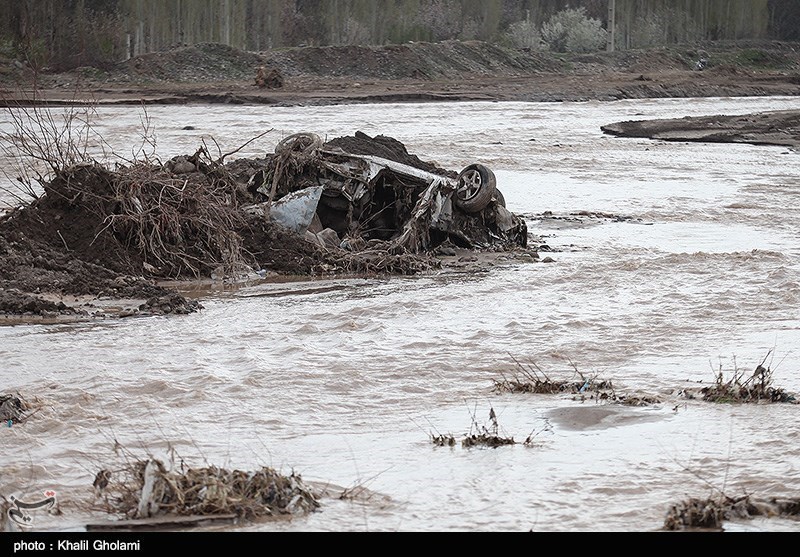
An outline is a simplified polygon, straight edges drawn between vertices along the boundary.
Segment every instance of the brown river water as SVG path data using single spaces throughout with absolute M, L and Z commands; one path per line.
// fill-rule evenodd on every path
M 800 157 L 785 147 L 674 143 L 605 137 L 600 126 L 625 120 L 758 112 L 799 108 L 796 98 L 722 98 L 545 104 L 513 103 L 411 104 L 281 108 L 207 106 L 147 108 L 161 159 L 194 152 L 202 141 L 231 150 L 266 130 L 273 130 L 237 156 L 259 156 L 288 134 L 307 131 L 329 138 L 361 132 L 394 136 L 422 158 L 456 170 L 479 161 L 493 168 L 509 209 L 526 217 L 532 237 L 553 248 L 551 264 L 508 259 L 483 273 L 444 272 L 419 277 L 220 285 L 191 293 L 202 298 L 204 311 L 190 316 L 108 320 L 89 323 L 0 327 L 0 393 L 19 392 L 44 404 L 26 424 L 0 429 L 0 495 L 23 498 L 54 490 L 63 514 L 34 514 L 34 529 L 77 531 L 109 517 L 88 510 L 95 472 L 116 462 L 115 440 L 133 453 L 167 459 L 171 447 L 186 463 L 252 470 L 266 465 L 316 484 L 349 488 L 354 498 L 322 497 L 320 511 L 286 521 L 238 525 L 232 529 L 267 531 L 653 531 L 661 529 L 670 506 L 694 497 L 751 495 L 756 499 L 800 498 L 800 406 L 793 404 L 730 405 L 686 399 L 682 392 L 713 383 L 717 371 L 750 373 L 766 359 L 777 387 L 800 393 Z M 577 374 L 612 382 L 617 392 L 646 394 L 660 401 L 645 407 L 615 405 L 567 395 L 497 394 L 493 382 L 519 372 L 519 366 L 536 366 L 554 380 L 574 378 Z M 96 128 L 115 152 L 131 154 L 141 142 L 141 109 L 98 108 Z M 487 424 L 493 408 L 501 435 L 534 442 L 493 449 L 433 446 L 431 434 L 452 434 L 457 440 Z M 725 523 L 727 531 L 800 531 L 798 520 L 761 518 Z

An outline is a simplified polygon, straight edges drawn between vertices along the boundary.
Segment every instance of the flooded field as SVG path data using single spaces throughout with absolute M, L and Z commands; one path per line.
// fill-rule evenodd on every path
M 236 155 L 259 158 L 293 132 L 314 132 L 327 139 L 361 132 L 398 138 L 413 153 L 456 171 L 476 161 L 492 167 L 509 209 L 525 217 L 533 241 L 552 264 L 506 258 L 483 274 L 450 271 L 411 278 L 290 281 L 186 290 L 202 300 L 204 311 L 189 316 L 112 320 L 81 324 L 0 326 L 0 393 L 18 392 L 40 401 L 41 409 L 27 423 L 0 430 L 0 495 L 22 498 L 55 490 L 63 514 L 35 513 L 33 528 L 78 531 L 109 517 L 91 510 L 94 474 L 116 461 L 115 442 L 136 454 L 168 459 L 171 450 L 187 463 L 251 470 L 267 466 L 346 491 L 346 497 L 322 496 L 318 512 L 284 521 L 240 524 L 233 529 L 275 531 L 651 531 L 660 529 L 671 506 L 691 498 L 751 495 L 759 499 L 800 497 L 800 406 L 793 404 L 711 404 L 684 394 L 714 383 L 718 372 L 750 374 L 762 363 L 770 369 L 777 387 L 800 394 L 800 157 L 785 147 L 673 143 L 606 137 L 599 127 L 617 121 L 794 109 L 796 98 L 727 98 L 543 104 L 517 103 L 418 104 L 280 108 L 207 106 L 149 107 L 146 114 L 162 161 L 217 142 L 225 153 L 267 130 L 271 132 Z M 591 378 L 612 383 L 616 393 L 644 395 L 659 401 L 640 408 L 573 396 L 496 393 L 494 382 L 518 373 L 522 365 L 557 379 Z M 108 144 L 105 153 L 135 155 L 141 143 L 143 111 L 133 107 L 98 108 L 95 128 Z M 501 435 L 518 443 L 493 449 L 462 447 L 461 439 L 491 424 L 493 411 Z M 798 520 L 773 518 L 727 522 L 729 531 L 800 531 Z M 456 446 L 436 447 L 431 437 L 452 434 Z

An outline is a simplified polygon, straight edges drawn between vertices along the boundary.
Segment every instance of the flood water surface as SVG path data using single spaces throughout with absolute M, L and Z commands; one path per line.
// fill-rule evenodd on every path
M 751 374 L 765 359 L 777 387 L 800 393 L 800 157 L 785 147 L 674 143 L 606 137 L 599 127 L 622 120 L 743 113 L 798 108 L 794 98 L 623 101 L 614 103 L 481 103 L 277 108 L 205 106 L 147 108 L 162 159 L 194 152 L 202 142 L 231 150 L 266 130 L 274 130 L 236 156 L 261 156 L 286 135 L 309 130 L 329 139 L 358 132 L 395 137 L 422 158 L 456 170 L 477 161 L 493 168 L 509 209 L 526 217 L 534 245 L 546 245 L 549 264 L 507 259 L 481 274 L 446 272 L 411 278 L 302 281 L 216 289 L 203 297 L 204 310 L 191 316 L 0 328 L 0 392 L 19 392 L 44 404 L 26 424 L 1 429 L 0 495 L 58 492 L 62 516 L 36 516 L 39 528 L 77 530 L 104 517 L 86 511 L 95 473 L 115 458 L 115 441 L 135 454 L 167 457 L 170 448 L 192 466 L 214 465 L 249 470 L 267 465 L 318 484 L 349 488 L 350 498 L 322 498 L 320 512 L 286 521 L 242 526 L 238 529 L 314 531 L 647 531 L 661 529 L 670 506 L 694 497 L 751 495 L 758 499 L 800 497 L 800 405 L 729 405 L 687 399 L 682 393 L 714 382 L 717 372 Z M 494 382 L 519 373 L 522 368 L 563 380 L 580 377 L 612 382 L 616 392 L 644 394 L 660 402 L 640 408 L 567 395 L 498 394 Z M 97 129 L 118 153 L 130 148 L 142 128 L 138 108 L 98 108 Z M 520 443 L 495 449 L 463 448 L 460 440 L 490 423 L 493 409 L 502 435 Z M 728 530 L 800 531 L 798 521 L 773 519 L 726 523 Z M 459 442 L 453 447 L 435 447 L 430 436 L 448 434 Z

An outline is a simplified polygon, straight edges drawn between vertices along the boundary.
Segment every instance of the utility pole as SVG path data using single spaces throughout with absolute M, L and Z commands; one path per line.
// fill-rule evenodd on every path
M 615 48 L 616 34 L 616 0 L 608 0 L 608 41 L 607 48 L 608 52 L 614 52 Z

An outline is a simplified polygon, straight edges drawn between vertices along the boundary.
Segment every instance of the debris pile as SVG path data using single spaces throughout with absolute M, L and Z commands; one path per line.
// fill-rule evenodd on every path
M 642 407 L 663 404 L 660 397 L 644 393 L 622 393 L 617 391 L 611 381 L 603 381 L 595 377 L 587 377 L 572 364 L 574 374 L 580 379 L 553 380 L 536 364 L 524 365 L 515 360 L 516 370 L 513 374 L 499 373 L 500 378 L 493 380 L 494 385 L 493 392 L 505 394 L 571 394 L 573 399 L 582 402 L 589 400 L 610 404 L 635 407 Z M 727 381 L 721 367 L 715 378 L 715 384 L 698 389 L 680 389 L 678 396 L 688 399 L 699 398 L 706 402 L 721 403 L 779 403 L 800 404 L 797 396 L 773 385 L 773 371 L 765 365 L 768 355 L 752 375 L 737 370 Z
M 122 515 L 129 519 L 142 519 L 167 516 L 199 516 L 232 515 L 244 519 L 253 519 L 272 516 L 305 514 L 315 511 L 319 506 L 316 496 L 304 483 L 301 477 L 295 474 L 284 476 L 272 469 L 266 467 L 254 472 L 231 471 L 213 466 L 199 469 L 188 468 L 180 471 L 168 470 L 160 460 L 139 460 L 119 472 L 100 471 L 94 483 L 98 494 L 102 494 L 110 512 Z
M 760 516 L 767 517 L 795 517 L 800 516 L 800 499 L 772 499 L 768 501 L 756 501 L 750 496 L 744 496 L 736 498 L 725 496 L 717 498 L 701 499 L 693 498 L 670 507 L 664 522 L 664 530 L 677 531 L 698 529 L 707 530 L 723 530 L 723 523 L 727 521 L 749 519 Z
M 527 247 L 527 226 L 524 220 L 506 210 L 493 173 L 482 165 L 472 165 L 459 176 L 409 154 L 400 141 L 380 136 L 374 139 L 359 133 L 353 137 L 336 139 L 324 145 L 315 134 L 296 134 L 281 141 L 275 151 L 261 159 L 225 160 L 231 153 L 213 159 L 204 146 L 192 155 L 177 157 L 163 164 L 146 160 L 111 169 L 94 163 L 57 168 L 40 197 L 0 218 L 0 310 L 10 313 L 76 312 L 75 308 L 45 298 L 41 293 L 55 293 L 65 296 L 94 295 L 120 299 L 137 298 L 150 301 L 139 308 L 144 313 L 189 313 L 201 308 L 198 302 L 175 298 L 174 292 L 159 286 L 157 281 L 208 278 L 220 280 L 256 279 L 269 275 L 301 275 L 305 276 L 415 274 L 437 268 L 441 263 L 433 251 L 445 242 L 474 250 L 508 251 Z
M 397 253 L 427 253 L 447 241 L 467 249 L 506 249 L 527 247 L 527 225 L 522 219 L 506 210 L 504 198 L 497 188 L 496 178 L 490 169 L 480 164 L 469 165 L 459 174 L 420 160 L 395 139 L 383 136 L 373 138 L 359 132 L 355 136 L 335 139 L 325 144 L 315 134 L 303 133 L 289 136 L 277 145 L 275 155 L 265 160 L 248 177 L 248 190 L 260 201 L 250 212 L 266 211 L 267 206 L 276 221 L 326 248 L 340 247 L 349 251 L 358 251 L 371 242 L 389 242 L 387 251 Z
M 22 423 L 30 416 L 31 407 L 19 394 L 15 395 L 10 395 L 0 394 L 0 424 L 9 426 Z
M 465 437 L 462 441 L 462 446 L 465 448 L 481 447 L 496 448 L 503 446 L 515 445 L 517 444 L 513 437 L 508 438 L 486 432 L 479 434 L 475 434 Z
M 753 374 L 749 377 L 735 373 L 730 379 L 726 381 L 722 372 L 717 375 L 715 383 L 711 386 L 700 389 L 701 398 L 707 402 L 724 403 L 757 403 L 761 402 L 776 403 L 798 403 L 797 398 L 782 389 L 773 387 L 773 372 L 762 365 L 758 366 Z
M 483 425 L 479 424 L 474 412 L 471 412 L 472 422 L 469 433 L 465 434 L 461 442 L 462 448 L 468 449 L 477 447 L 488 448 L 498 448 L 504 446 L 510 446 L 519 444 L 511 437 L 505 437 L 500 434 L 500 427 L 496 413 L 494 408 L 490 408 L 488 425 Z M 432 444 L 438 447 L 455 447 L 457 443 L 455 437 L 451 434 L 441 434 L 437 432 L 436 434 L 431 433 L 429 436 Z M 531 445 L 532 436 L 529 436 L 525 443 L 527 445 Z
M 494 379 L 494 391 L 498 393 L 523 394 L 560 394 L 564 393 L 582 395 L 593 392 L 597 393 L 597 398 L 605 400 L 615 398 L 611 395 L 602 391 L 613 391 L 613 384 L 608 381 L 601 381 L 596 377 L 588 378 L 575 367 L 574 374 L 578 379 L 572 378 L 565 380 L 553 380 L 536 364 L 525 365 L 515 360 L 516 370 L 514 374 L 509 376 L 501 372 L 501 379 Z

